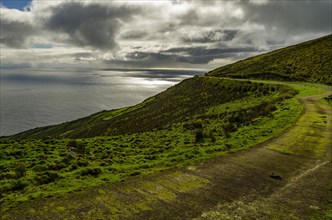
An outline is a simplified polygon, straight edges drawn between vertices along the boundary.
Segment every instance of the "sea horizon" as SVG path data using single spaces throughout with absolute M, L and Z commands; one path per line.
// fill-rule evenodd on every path
M 1 74 L 1 115 L 0 136 L 8 136 L 38 127 L 42 127 L 61 123 L 78 119 L 95 113 L 100 111 L 116 109 L 137 104 L 150 97 L 187 78 L 197 75 L 201 75 L 205 72 L 204 70 L 182 69 L 162 68 L 144 69 L 123 69 L 117 68 L 91 69 L 66 68 L 62 69 L 2 69 Z

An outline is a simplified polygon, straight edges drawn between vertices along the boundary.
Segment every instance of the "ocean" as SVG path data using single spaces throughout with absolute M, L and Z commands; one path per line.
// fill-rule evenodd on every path
M 34 70 L 2 69 L 0 81 L 0 136 L 5 136 L 15 134 L 33 128 L 57 124 L 77 119 L 104 110 L 109 110 L 137 104 L 150 97 L 187 78 L 197 75 L 202 75 L 204 71 L 194 70 L 156 69 L 138 69 L 134 70 L 118 69 L 101 69 L 93 70 L 66 68 L 53 70 L 43 69 Z

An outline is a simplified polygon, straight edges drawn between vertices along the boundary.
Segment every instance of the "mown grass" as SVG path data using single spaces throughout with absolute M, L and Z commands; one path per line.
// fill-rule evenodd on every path
M 297 97 L 310 96 L 319 95 L 327 92 L 326 89 L 321 88 L 316 86 L 308 85 L 304 85 L 288 84 L 297 90 L 298 92 Z
M 14 207 L 21 202 L 30 201 L 40 198 L 62 196 L 74 191 L 84 190 L 96 186 L 119 181 L 136 176 L 142 176 L 172 168 L 185 166 L 202 160 L 247 148 L 277 135 L 294 122 L 302 110 L 302 106 L 293 98 L 296 92 L 288 86 L 247 82 L 233 82 L 207 77 L 193 78 L 197 82 L 186 84 L 194 87 L 188 91 L 198 90 L 195 95 L 187 93 L 188 97 L 182 93 L 181 98 L 188 101 L 182 101 L 183 110 L 179 108 L 173 115 L 165 116 L 169 120 L 158 127 L 145 131 L 134 132 L 130 129 L 127 134 L 72 139 L 64 138 L 44 137 L 40 139 L 30 139 L 4 138 L 0 139 L 0 186 L 2 209 L 6 210 Z M 142 111 L 148 105 L 158 113 L 157 108 L 150 105 L 161 97 L 156 97 L 137 107 L 132 111 L 125 109 L 114 112 L 99 113 L 97 118 L 108 121 L 121 116 L 120 112 L 125 112 L 125 118 L 137 116 L 136 112 Z M 199 90 L 200 85 L 226 91 L 212 95 L 205 92 L 207 88 Z M 201 108 L 197 110 L 193 102 L 198 97 L 207 97 L 200 100 Z M 155 105 L 164 108 L 160 101 Z M 167 114 L 167 110 L 163 110 L 162 114 Z
M 282 143 L 275 143 L 271 146 L 269 148 L 283 153 L 300 155 L 304 156 L 317 158 L 323 155 L 330 138 L 323 129 L 326 127 L 327 119 L 327 115 L 322 112 L 317 112 L 313 111 L 308 113 L 298 121 L 292 131 L 287 133 L 287 136 L 284 137 Z M 299 92 L 295 97 L 312 96 L 323 94 L 327 92 L 326 90 L 317 85 L 311 84 L 298 85 L 296 84 L 287 84 L 294 88 Z M 300 137 L 302 142 L 299 142 L 295 137 Z M 323 101 L 328 100 L 330 96 L 323 99 Z M 318 140 L 317 137 L 321 137 Z
M 326 116 L 316 113 L 308 113 L 298 121 L 297 126 L 292 129 L 292 131 L 288 132 L 286 137 L 284 137 L 283 142 L 279 142 L 272 145 L 268 148 L 281 152 L 289 154 L 293 154 L 310 157 L 318 158 L 322 156 L 326 151 L 326 147 L 330 141 L 329 137 L 324 130 L 326 122 Z M 298 141 L 300 136 L 301 142 Z M 319 137 L 319 139 L 316 138 Z

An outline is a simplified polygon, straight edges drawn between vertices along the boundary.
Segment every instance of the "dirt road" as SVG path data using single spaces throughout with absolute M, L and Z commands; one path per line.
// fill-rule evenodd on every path
M 216 158 L 198 166 L 182 172 L 210 180 L 210 182 L 206 188 L 194 191 L 190 194 L 180 195 L 171 205 L 165 204 L 152 211 L 146 213 L 142 219 L 168 219 L 164 216 L 171 216 L 171 219 L 288 219 L 332 219 L 332 172 L 331 155 L 332 141 L 331 109 L 319 102 L 324 95 L 300 98 L 305 108 L 305 112 L 295 125 L 280 136 L 251 149 L 236 153 L 227 157 Z
M 225 156 L 212 159 L 200 164 L 181 169 L 176 169 L 146 177 L 136 178 L 120 183 L 94 189 L 88 192 L 76 193 L 65 198 L 51 198 L 46 201 L 34 202 L 34 205 L 27 204 L 2 217 L 14 219 L 129 219 L 253 219 L 329 219 L 332 215 L 332 167 L 331 160 L 332 120 L 331 109 L 318 101 L 325 95 L 306 97 L 299 100 L 305 105 L 305 112 L 295 125 L 278 137 L 253 148 Z

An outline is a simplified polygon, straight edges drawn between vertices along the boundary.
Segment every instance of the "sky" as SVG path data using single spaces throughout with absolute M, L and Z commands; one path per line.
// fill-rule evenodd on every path
M 8 8 L 12 8 L 20 10 L 25 10 L 23 9 L 31 3 L 31 0 L 1 0 L 2 5 Z
M 1 30 L 0 34 L 1 44 L 0 49 L 1 69 L 54 68 L 70 67 L 83 68 L 175 68 L 204 69 L 208 70 L 258 54 L 264 53 L 282 47 L 331 34 L 331 20 L 332 0 L 226 0 L 222 1 L 178 0 L 168 1 L 164 0 L 134 1 L 119 0 L 115 1 L 85 0 L 34 0 L 30 1 L 8 0 L 1 0 L 0 8 L 1 24 Z

